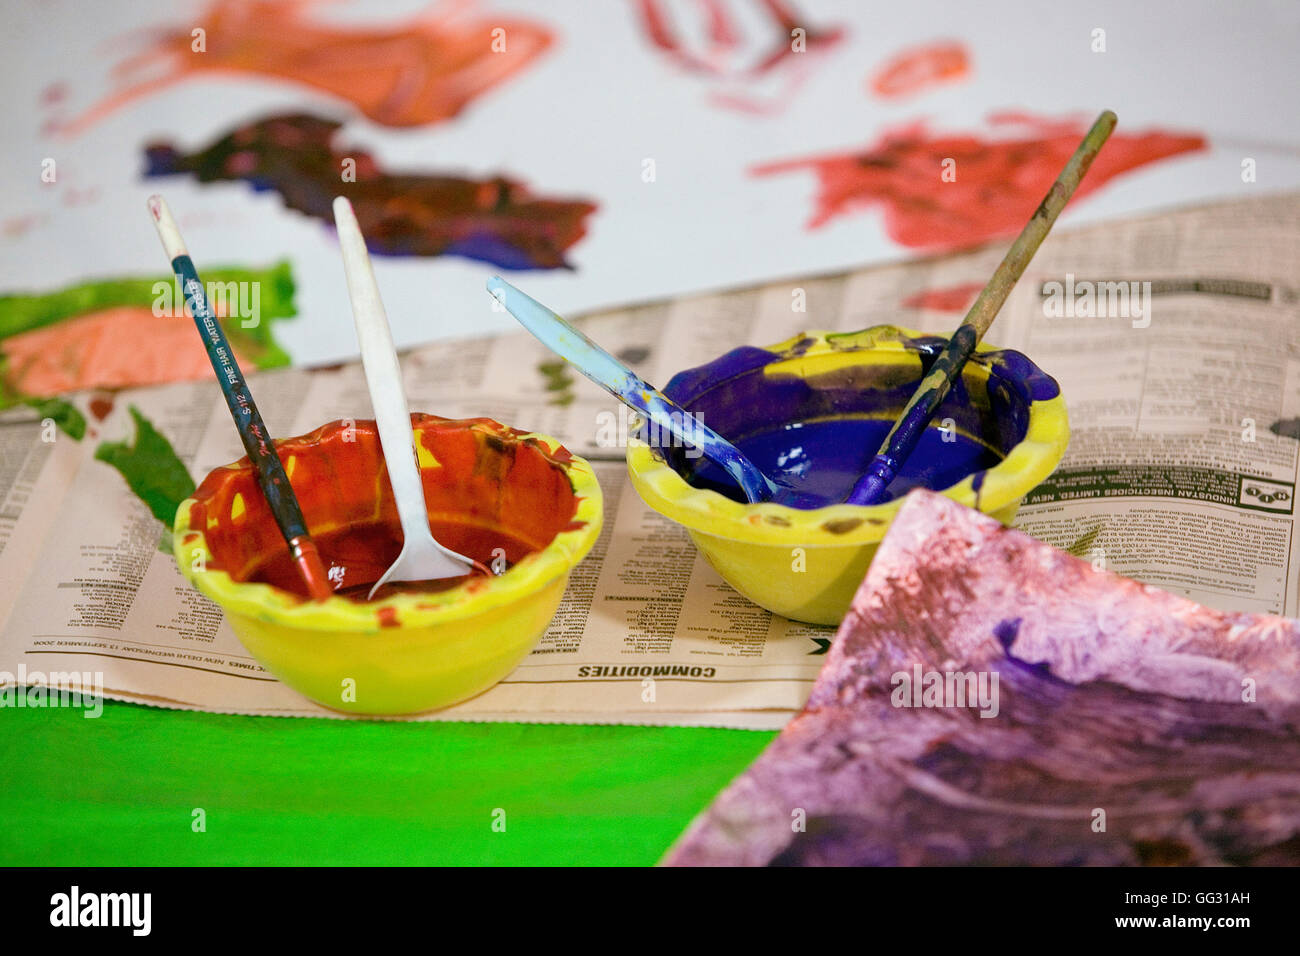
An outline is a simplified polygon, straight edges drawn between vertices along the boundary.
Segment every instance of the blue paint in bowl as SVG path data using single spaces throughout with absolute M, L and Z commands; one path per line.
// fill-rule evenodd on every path
M 861 476 L 899 413 L 946 343 L 939 336 L 908 336 L 899 331 L 897 337 L 919 362 L 837 362 L 825 353 L 805 363 L 800 361 L 812 338 L 800 338 L 780 353 L 753 347 L 736 348 L 708 364 L 678 373 L 663 392 L 742 450 L 760 470 L 788 489 L 779 502 L 800 509 L 814 509 L 842 502 Z M 941 491 L 997 465 L 1027 434 L 1030 404 L 1059 396 L 1058 384 L 1024 355 L 1011 349 L 976 353 L 948 395 L 912 456 L 891 484 L 884 500 L 891 500 L 918 486 Z M 747 499 L 721 467 L 680 447 L 659 447 L 666 462 L 693 487 L 712 490 L 741 503 Z

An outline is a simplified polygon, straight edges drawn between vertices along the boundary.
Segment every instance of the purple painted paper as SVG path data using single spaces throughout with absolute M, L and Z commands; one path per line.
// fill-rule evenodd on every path
M 729 786 L 682 836 L 663 862 L 669 865 L 1267 865 L 1300 864 L 1300 625 L 1284 617 L 1217 611 L 1101 570 L 934 493 L 917 490 L 901 507 L 837 635 L 806 707 L 747 771 Z M 894 706 L 907 674 L 998 674 L 997 715 L 983 718 L 977 705 Z

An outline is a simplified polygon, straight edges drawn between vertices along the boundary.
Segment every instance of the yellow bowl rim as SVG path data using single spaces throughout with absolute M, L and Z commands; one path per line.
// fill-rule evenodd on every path
M 712 490 L 693 488 L 642 440 L 629 435 L 626 457 L 630 478 L 648 506 L 694 531 L 736 541 L 769 545 L 858 546 L 877 542 L 905 499 L 901 498 L 875 505 L 835 504 L 816 509 L 798 509 L 774 503 L 740 503 Z M 1069 441 L 1068 420 L 1064 398 L 1059 392 L 1053 399 L 1031 401 L 1026 435 L 999 464 L 987 470 L 977 497 L 973 475 L 940 492 L 964 505 L 992 514 L 1021 499 L 1055 470 Z M 801 333 L 765 349 L 777 355 L 788 354 L 791 360 L 834 352 L 868 351 L 908 352 L 902 340 L 928 334 L 888 324 L 848 333 L 814 330 Z M 979 354 L 1005 350 L 981 342 L 977 348 Z
M 562 463 L 578 504 L 570 524 L 582 523 L 580 527 L 560 531 L 545 548 L 524 557 L 500 576 L 489 579 L 487 587 L 469 588 L 475 579 L 445 591 L 428 594 L 399 594 L 378 601 L 359 603 L 335 595 L 321 602 L 312 602 L 265 583 L 237 582 L 225 571 L 205 567 L 214 562 L 202 529 L 192 529 L 189 523 L 194 498 L 188 498 L 178 507 L 173 530 L 173 548 L 182 574 L 229 616 L 238 615 L 289 628 L 325 632 L 340 631 L 400 635 L 402 631 L 462 620 L 523 600 L 572 570 L 590 550 L 599 535 L 603 519 L 602 492 L 589 462 L 566 452 Z M 518 433 L 506 441 L 534 440 L 551 456 L 564 447 L 557 439 L 540 433 Z M 398 626 L 380 624 L 381 610 L 390 608 Z M 205 570 L 193 569 L 196 550 L 202 554 Z M 183 546 L 184 536 L 196 533 L 200 536 Z

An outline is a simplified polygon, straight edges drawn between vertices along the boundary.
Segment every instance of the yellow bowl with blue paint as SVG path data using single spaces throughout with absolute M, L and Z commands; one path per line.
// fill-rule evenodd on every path
M 706 559 L 731 586 L 756 604 L 790 619 L 824 625 L 839 624 L 901 502 L 901 495 L 871 506 L 840 504 L 947 339 L 893 326 L 879 326 L 852 333 L 807 332 L 768 348 L 741 347 L 705 365 L 679 373 L 664 389 L 665 394 L 743 450 L 765 473 L 807 483 L 809 507 L 746 502 L 734 484 L 695 450 L 644 423 L 628 444 L 627 461 L 632 483 L 648 506 L 683 526 Z M 1009 523 L 1025 495 L 1054 471 L 1069 441 L 1066 407 L 1056 382 L 1020 353 L 981 345 L 936 415 L 919 450 L 892 490 L 920 484 Z
M 573 568 L 593 546 L 602 524 L 602 495 L 590 465 L 547 436 L 520 432 L 487 419 L 453 420 L 413 414 L 413 432 L 432 529 L 440 542 L 500 572 L 459 579 L 443 590 L 405 589 L 370 602 L 336 594 L 319 603 L 304 599 L 286 548 L 248 459 L 214 470 L 176 512 L 173 543 L 180 570 L 200 591 L 221 606 L 240 641 L 272 675 L 310 699 L 335 710 L 372 715 L 410 714 L 446 707 L 479 694 L 509 674 L 538 642 L 554 615 Z M 374 422 L 332 422 L 310 434 L 277 442 L 277 449 L 332 578 L 362 596 L 397 554 L 402 536 Z

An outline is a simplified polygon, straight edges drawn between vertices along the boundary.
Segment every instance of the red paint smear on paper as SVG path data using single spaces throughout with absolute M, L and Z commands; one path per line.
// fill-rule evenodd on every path
M 810 66 L 817 57 L 837 47 L 847 34 L 843 27 L 813 28 L 783 0 L 756 0 L 759 9 L 770 25 L 772 40 L 757 53 L 744 48 L 742 33 L 736 22 L 735 8 L 720 0 L 697 0 L 703 17 L 706 48 L 701 52 L 689 48 L 690 39 L 674 29 L 666 10 L 665 0 L 638 0 L 640 26 L 648 41 L 667 56 L 669 62 L 682 71 L 708 77 L 711 82 L 729 87 L 712 91 L 709 98 L 719 106 L 757 114 L 770 114 L 782 110 L 807 78 Z M 770 96 L 756 95 L 751 89 L 758 81 L 775 81 L 778 89 Z M 804 31 L 802 52 L 794 50 L 792 32 L 798 27 Z
M 149 177 L 190 173 L 201 182 L 245 180 L 255 189 L 278 191 L 287 206 L 332 225 L 334 196 L 348 196 L 372 254 L 416 256 L 458 255 L 510 269 L 571 268 L 563 255 L 586 234 L 586 217 L 596 210 L 596 204 L 581 199 L 553 199 L 534 196 L 525 184 L 498 175 L 480 180 L 422 173 L 388 173 L 365 150 L 333 146 L 339 123 L 305 114 L 271 117 L 236 129 L 204 149 L 185 155 L 168 143 L 150 144 L 146 149 Z M 340 170 L 355 168 L 355 181 L 341 181 Z
M 948 312 L 965 312 L 985 285 L 981 282 L 972 282 L 936 289 L 923 290 L 906 298 L 901 303 L 903 307 Z
M 662 0 L 637 0 L 643 29 L 651 43 L 665 53 L 680 68 L 691 71 L 722 72 L 719 54 L 733 51 L 740 44 L 740 37 L 725 4 L 720 0 L 700 0 L 707 27 L 706 31 L 710 45 L 710 52 L 702 56 L 694 54 L 687 50 L 670 25 Z
M 99 186 L 92 186 L 81 189 L 74 187 L 68 187 L 63 194 L 63 205 L 68 206 L 79 206 L 91 204 L 99 199 L 101 192 Z
M 875 94 L 885 99 L 913 95 L 927 89 L 966 78 L 970 72 L 969 59 L 964 45 L 954 42 L 944 42 L 905 50 L 885 63 L 871 78 L 870 87 Z
M 68 94 L 68 88 L 66 83 L 62 81 L 57 81 L 46 86 L 41 92 L 39 96 L 39 101 L 42 106 L 50 107 L 55 106 L 65 100 Z
M 750 170 L 757 176 L 804 170 L 815 172 L 820 188 L 808 228 L 818 228 L 832 219 L 865 208 L 883 206 L 885 230 L 892 240 L 909 248 L 946 251 L 1017 233 L 1031 216 L 1077 146 L 1088 126 L 1075 120 L 1044 120 L 1018 113 L 1004 113 L 990 117 L 992 124 L 1025 126 L 1020 135 L 983 137 L 972 134 L 932 134 L 922 121 L 888 133 L 866 150 L 765 164 Z M 1114 133 L 1100 152 L 1074 198 L 1086 197 L 1115 177 L 1159 160 L 1204 149 L 1208 141 L 1201 135 L 1153 130 L 1134 134 Z M 945 158 L 956 160 L 954 182 L 941 181 Z
M 102 421 L 110 414 L 114 406 L 114 398 L 112 394 L 106 394 L 93 397 L 89 403 L 89 408 L 92 414 L 97 420 Z
M 7 238 L 17 238 L 25 234 L 37 226 L 47 221 L 48 217 L 42 214 L 23 214 L 0 221 L 0 232 Z
M 439 3 L 405 23 L 385 28 L 330 25 L 310 19 L 305 11 L 318 0 L 216 0 L 186 26 L 161 31 L 152 47 L 118 64 L 112 73 L 125 85 L 76 120 L 59 128 L 63 133 L 76 133 L 127 103 L 202 75 L 288 80 L 345 99 L 374 122 L 391 127 L 423 126 L 454 118 L 473 100 L 529 65 L 553 43 L 553 33 L 538 23 L 502 15 L 474 16 L 465 0 Z M 192 29 L 205 29 L 205 51 L 194 51 Z M 500 37 L 505 43 L 504 51 L 493 51 L 493 42 Z
M 153 314 L 151 308 L 124 306 L 84 314 L 51 325 L 10 336 L 0 342 L 0 354 L 5 360 L 4 384 L 20 394 L 44 397 L 90 388 L 120 388 L 206 379 L 212 376 L 211 365 L 202 342 L 188 318 Z M 149 348 L 132 348 L 131 343 L 148 342 Z M 236 350 L 236 361 L 244 362 L 244 357 Z

